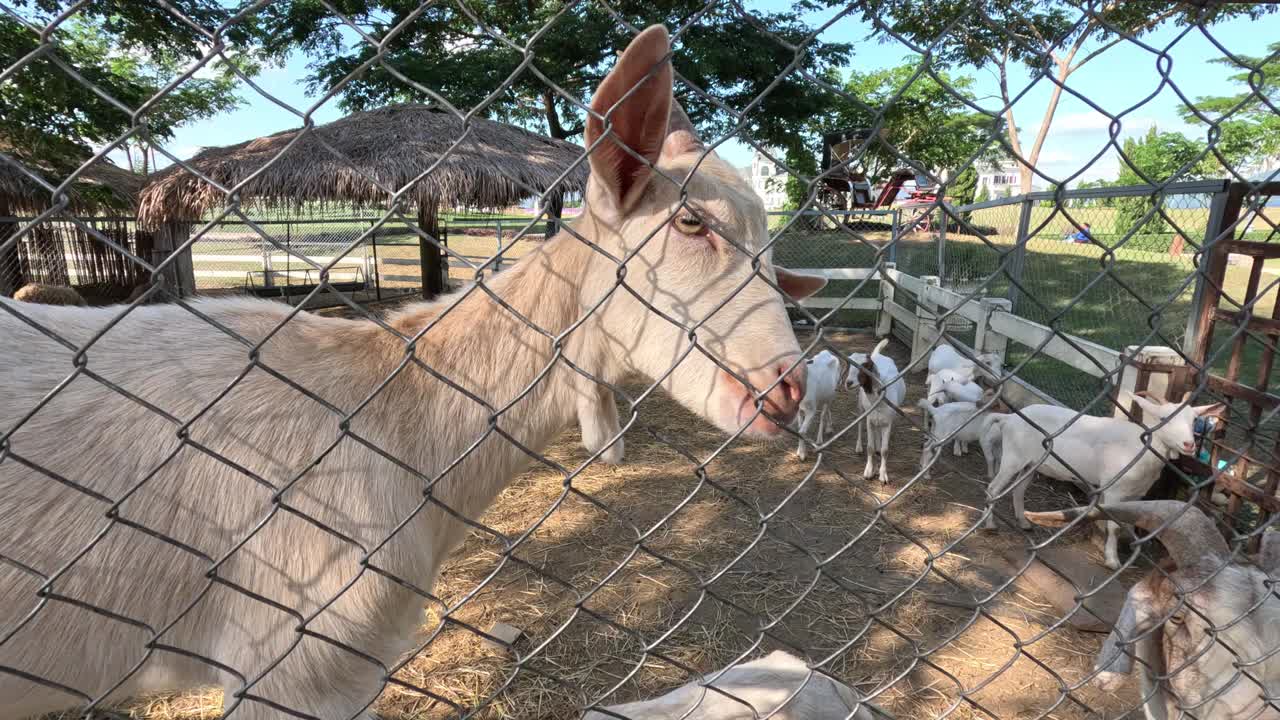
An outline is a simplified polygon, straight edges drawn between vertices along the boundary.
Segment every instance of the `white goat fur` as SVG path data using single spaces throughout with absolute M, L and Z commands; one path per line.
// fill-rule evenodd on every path
M 870 478 L 873 473 L 873 459 L 876 452 L 880 454 L 879 478 L 882 483 L 888 483 L 887 466 L 887 449 L 894 420 L 905 399 L 905 383 L 894 361 L 881 353 L 888 341 L 887 337 L 879 342 L 868 359 L 859 368 L 858 375 L 860 408 L 866 414 L 867 434 L 867 461 L 864 471 L 864 478 Z
M 351 718 L 378 695 L 383 668 L 298 628 L 344 643 L 391 667 L 415 642 L 426 600 L 388 574 L 429 593 L 440 565 L 468 528 L 440 507 L 477 520 L 502 488 L 530 463 L 527 453 L 489 428 L 494 409 L 506 408 L 495 424 L 525 447 L 538 452 L 574 420 L 582 401 L 599 402 L 596 385 L 557 359 L 557 353 L 607 383 L 635 376 L 655 378 L 683 405 L 725 430 L 776 438 L 781 429 L 758 412 L 753 391 L 697 351 L 687 353 L 687 333 L 651 313 L 633 294 L 670 316 L 698 325 L 698 344 L 753 386 L 780 423 L 789 422 L 804 391 L 799 350 L 779 293 L 752 272 L 750 253 L 762 252 L 769 238 L 763 206 L 734 169 L 702 148 L 673 98 L 668 34 L 655 25 L 635 38 L 592 99 L 596 114 L 611 113 L 615 136 L 674 178 L 686 178 L 687 203 L 709 221 L 704 235 L 664 224 L 682 204 L 681 191 L 605 137 L 592 152 L 586 209 L 572 229 L 616 257 L 628 257 L 627 292 L 614 292 L 618 266 L 567 232 L 534 247 L 519 263 L 488 282 L 493 293 L 547 333 L 564 338 L 559 347 L 482 292 L 407 306 L 386 321 L 409 338 L 436 323 L 412 345 L 371 323 L 299 313 L 276 331 L 293 309 L 277 302 L 246 299 L 201 300 L 193 307 L 253 343 L 265 341 L 251 370 L 249 348 L 177 305 L 139 306 L 88 349 L 88 368 L 189 426 L 190 446 L 179 448 L 179 426 L 87 377 L 76 377 L 15 431 L 18 422 L 73 371 L 73 353 L 5 311 L 0 316 L 0 434 L 12 431 L 10 453 L 0 461 L 0 553 L 53 579 L 52 593 L 120 613 L 163 633 L 158 643 L 214 660 L 256 683 L 175 652 L 147 649 L 153 632 L 38 594 L 45 579 L 0 562 L 0 664 L 67 685 L 93 698 L 112 690 L 105 703 L 140 693 L 222 685 L 226 707 L 242 720 L 286 717 L 259 698 L 320 718 Z M 81 697 L 0 672 L 0 719 L 26 718 L 85 703 Z M 80 345 L 121 311 L 1 303 Z M 818 290 L 825 281 L 784 272 L 763 252 L 759 271 L 797 298 Z M 279 372 L 353 418 L 344 418 L 263 370 Z M 95 499 L 17 461 L 18 457 L 99 494 Z M 585 133 L 588 146 L 604 136 L 604 124 L 593 114 Z M 488 409 L 426 372 L 419 362 L 483 400 Z M 129 526 L 140 526 L 185 543 L 186 551 Z M 283 612 L 234 588 L 252 591 L 298 613 Z M 347 536 L 346 541 L 308 521 L 303 514 Z
M 1162 418 L 1169 421 L 1152 430 L 1150 450 L 1142 442 L 1143 426 L 1125 419 L 1079 415 L 1076 411 L 1052 405 L 1031 405 L 1022 409 L 1021 414 L 995 415 L 990 423 L 990 430 L 1001 434 L 1001 457 L 999 471 L 988 486 L 987 497 L 989 505 L 1016 483 L 1012 494 L 1015 516 L 1024 529 L 1030 526 L 1024 515 L 1024 499 L 1026 488 L 1035 472 L 1057 480 L 1087 485 L 1101 491 L 1103 504 L 1141 498 L 1158 478 L 1167 460 L 1194 451 L 1194 419 L 1200 415 L 1217 415 L 1225 409 L 1222 405 L 1195 407 L 1178 403 L 1162 403 L 1121 392 L 1121 402 L 1136 400 L 1143 412 L 1145 425 L 1153 429 Z M 1120 565 L 1117 548 L 1118 525 L 1106 522 L 1105 562 L 1108 568 L 1115 569 Z M 1051 448 L 1056 458 L 1046 452 L 1044 442 L 1053 435 Z M 994 517 L 988 516 L 985 527 L 995 529 Z
M 823 443 L 826 430 L 830 425 L 830 408 L 838 390 L 842 366 L 840 359 L 829 350 L 824 350 L 806 361 L 806 375 L 805 394 L 800 404 L 796 419 L 799 437 L 797 455 L 802 460 L 806 459 L 806 435 L 812 423 L 817 419 L 816 446 Z
M 951 439 L 954 455 L 961 455 L 962 443 L 979 442 L 988 467 L 988 477 L 994 476 L 997 453 L 995 446 L 998 438 L 988 430 L 997 414 L 989 410 L 981 411 L 977 402 L 951 402 L 936 407 L 923 398 L 918 404 L 928 416 L 927 430 L 921 454 L 921 468 L 926 479 L 931 476 L 932 464 L 940 454 L 947 437 Z
M 658 698 L 606 708 L 611 712 L 633 720 L 751 720 L 768 717 L 772 720 L 875 720 L 869 703 L 861 703 L 857 694 L 849 687 L 827 676 L 810 670 L 802 660 L 782 651 L 775 651 L 762 658 L 731 667 L 705 679 L 707 684 L 734 697 L 708 689 L 700 682 L 692 682 Z M 591 711 L 582 720 L 605 720 L 616 716 Z
M 1280 600 L 1274 592 L 1274 582 L 1280 579 L 1280 533 L 1265 533 L 1256 565 L 1234 556 L 1212 520 L 1198 509 L 1176 500 L 1131 502 L 1027 515 L 1037 523 L 1059 526 L 1073 519 L 1106 515 L 1128 523 L 1135 523 L 1165 546 L 1170 556 L 1131 588 L 1118 618 L 1097 657 L 1095 682 L 1109 694 L 1118 691 L 1125 677 L 1136 670 L 1146 720 L 1169 720 L 1192 717 L 1219 720 L 1278 720 L 1273 698 L 1280 692 L 1280 657 L 1274 652 L 1280 645 Z

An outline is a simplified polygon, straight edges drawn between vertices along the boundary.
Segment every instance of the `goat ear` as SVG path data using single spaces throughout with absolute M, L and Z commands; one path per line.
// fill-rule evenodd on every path
M 609 207 L 596 209 L 611 210 L 619 216 L 632 207 L 645 187 L 662 150 L 667 134 L 672 98 L 672 68 L 669 60 L 670 42 L 666 27 L 654 24 L 642 32 L 629 44 L 612 70 L 595 91 L 584 133 L 584 140 L 589 149 L 593 197 Z
M 663 156 L 674 157 L 693 152 L 703 152 L 705 148 L 689 118 L 678 101 L 673 100 L 671 106 L 666 137 L 661 151 Z
M 1198 417 L 1214 417 L 1224 419 L 1228 409 L 1226 404 L 1220 403 L 1202 406 L 1193 406 L 1192 409 Z
M 777 285 L 792 299 L 798 301 L 808 297 L 822 289 L 828 282 L 825 277 L 795 273 L 781 267 L 776 267 Z
M 1151 400 L 1143 393 L 1128 393 L 1142 410 L 1156 420 L 1163 417 L 1163 404 Z M 1121 402 L 1125 402 L 1122 397 Z

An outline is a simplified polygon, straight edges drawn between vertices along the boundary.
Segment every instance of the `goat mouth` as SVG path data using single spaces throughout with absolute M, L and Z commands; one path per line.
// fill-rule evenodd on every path
M 741 429 L 746 437 L 770 439 L 779 437 L 783 432 L 783 427 L 793 419 L 796 413 L 787 413 L 778 408 L 767 397 L 763 402 L 763 410 L 757 411 L 756 399 L 749 393 L 744 391 L 734 392 L 726 393 L 725 404 L 729 406 L 725 417 L 731 420 L 731 431 L 735 432 Z

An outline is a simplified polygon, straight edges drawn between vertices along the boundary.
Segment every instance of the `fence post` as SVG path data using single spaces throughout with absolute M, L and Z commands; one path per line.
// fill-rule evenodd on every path
M 1184 352 L 1198 364 L 1206 361 L 1211 340 L 1209 327 L 1220 298 L 1220 284 L 1224 275 L 1229 253 L 1221 252 L 1215 247 L 1219 241 L 1230 241 L 1234 235 L 1234 226 L 1238 219 L 1243 203 L 1245 183 L 1224 183 L 1223 188 L 1214 194 L 1211 202 L 1204 240 L 1201 246 L 1200 257 L 1183 346 Z M 1199 372 L 1205 368 L 1195 368 Z
M 268 243 L 265 239 L 259 236 L 260 248 L 262 254 L 264 274 L 264 286 L 269 288 L 274 286 L 272 255 L 274 247 Z
M 895 287 L 889 280 L 888 271 L 896 269 L 896 263 L 886 263 L 880 272 L 879 295 L 880 306 L 877 313 L 875 337 L 885 337 L 891 332 L 892 324 L 892 315 L 888 306 L 893 303 Z
M 929 287 L 938 287 L 940 279 L 936 276 L 924 276 L 919 279 L 924 285 L 916 298 L 916 320 L 912 338 L 912 350 L 910 362 L 913 366 L 924 357 L 933 343 L 937 332 L 934 326 L 937 316 L 935 310 L 936 305 L 928 299 Z
M 375 298 L 380 301 L 382 298 L 380 284 L 380 272 L 378 266 L 377 243 L 377 234 L 376 221 L 370 221 L 371 228 L 370 237 L 370 244 L 372 252 L 372 267 L 369 273 L 372 277 L 375 285 Z
M 936 272 L 941 282 L 945 287 L 945 252 L 946 234 L 949 217 L 945 211 L 940 209 L 941 219 L 939 227 L 937 242 L 937 249 Z
M 497 258 L 494 267 L 495 272 L 501 271 L 502 256 L 504 240 L 503 229 L 501 220 L 496 221 L 497 233 Z
M 1166 402 L 1179 402 L 1186 383 L 1186 362 L 1183 356 L 1172 348 L 1161 346 L 1127 346 L 1121 354 L 1120 375 L 1116 384 L 1117 388 L 1132 393 L 1144 391 Z M 1117 404 L 1112 411 L 1112 417 L 1123 418 L 1127 416 Z M 1140 413 L 1137 407 L 1129 407 L 1130 412 Z
M 1015 312 L 1018 305 L 1020 291 L 1018 285 L 1022 284 L 1025 266 L 1026 247 L 1028 240 L 1031 212 L 1033 205 L 1032 201 L 1024 196 L 1021 205 L 1019 221 L 1015 240 L 1016 244 L 1012 252 L 1011 261 L 1007 271 L 1012 280 L 1009 289 L 1008 298 L 1011 304 L 1010 312 Z
M 1011 312 L 1011 301 L 1001 298 L 985 298 L 980 299 L 981 314 L 975 328 L 974 352 L 979 354 L 988 353 L 994 354 L 998 360 L 998 367 L 1002 370 L 1004 365 L 1007 350 L 1008 338 L 993 330 L 990 325 L 992 314 L 998 311 Z

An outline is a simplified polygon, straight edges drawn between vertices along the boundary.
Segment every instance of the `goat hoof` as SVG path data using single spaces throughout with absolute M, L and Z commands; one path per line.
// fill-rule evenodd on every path
M 1117 672 L 1105 671 L 1101 671 L 1096 675 L 1095 680 L 1096 685 L 1101 689 L 1108 692 L 1113 692 L 1119 690 L 1124 683 L 1125 675 Z

